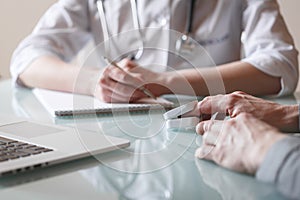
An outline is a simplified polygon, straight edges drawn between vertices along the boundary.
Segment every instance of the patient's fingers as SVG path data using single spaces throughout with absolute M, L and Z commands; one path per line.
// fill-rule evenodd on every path
M 201 114 L 212 114 L 217 112 L 220 113 L 226 113 L 226 96 L 224 95 L 218 95 L 214 96 L 210 96 L 206 97 L 200 102 L 199 103 L 199 107 L 198 105 Z
M 207 131 L 209 132 L 205 132 L 202 139 L 204 144 L 214 146 L 216 145 L 219 135 L 220 132 L 218 131 Z
M 208 121 L 203 121 L 199 123 L 196 127 L 196 132 L 201 135 L 203 135 L 205 132 L 210 131 L 221 131 L 221 129 L 223 125 L 224 121 L 216 120 L 206 120 Z
M 204 144 L 196 150 L 195 155 L 197 157 L 201 159 L 213 160 L 211 159 L 213 159 L 212 154 L 214 147 L 214 146 Z

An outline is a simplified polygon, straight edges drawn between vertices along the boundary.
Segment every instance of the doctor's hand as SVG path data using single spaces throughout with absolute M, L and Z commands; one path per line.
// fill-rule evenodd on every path
M 158 84 L 161 76 L 160 74 L 153 72 L 144 68 L 140 67 L 134 62 L 128 59 L 124 59 L 117 63 L 122 69 L 120 69 L 112 65 L 108 66 L 103 72 L 99 80 L 94 93 L 94 96 L 101 100 L 105 102 L 125 102 L 125 103 L 137 101 L 148 96 L 139 89 L 142 86 L 146 88 L 152 92 L 156 96 L 160 96 L 163 92 L 163 87 Z
M 240 172 L 254 174 L 262 162 L 267 152 L 273 144 L 287 136 L 280 133 L 277 129 L 262 121 L 254 117 L 250 114 L 243 113 L 234 118 L 222 121 L 214 120 L 203 121 L 198 124 L 196 128 L 197 133 L 203 135 L 201 147 L 196 150 L 195 156 L 202 159 L 212 160 L 219 165 Z
M 200 102 L 198 104 L 196 109 L 190 115 L 198 115 L 208 116 L 216 112 L 222 113 L 228 115 L 232 118 L 236 117 L 242 113 L 249 113 L 258 118 L 271 125 L 276 127 L 280 130 L 284 132 L 292 132 L 298 130 L 298 105 L 283 105 L 270 101 L 255 97 L 250 95 L 239 91 L 224 95 L 209 96 L 205 98 Z

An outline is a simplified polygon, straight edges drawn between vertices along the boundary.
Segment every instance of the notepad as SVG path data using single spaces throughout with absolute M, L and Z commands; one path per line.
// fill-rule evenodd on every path
M 173 103 L 163 98 L 157 98 L 157 100 L 147 98 L 142 100 L 141 99 L 141 103 L 136 103 L 132 104 L 126 103 L 106 103 L 102 102 L 95 98 L 90 96 L 55 91 L 43 89 L 36 88 L 32 90 L 36 97 L 45 108 L 52 116 L 57 117 L 77 115 L 92 114 L 109 114 L 115 112 L 121 112 L 144 111 L 161 109 L 170 109 L 174 107 Z

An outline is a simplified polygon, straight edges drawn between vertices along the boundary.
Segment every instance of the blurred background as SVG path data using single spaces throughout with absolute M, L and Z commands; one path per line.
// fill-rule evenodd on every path
M 50 5 L 58 0 L 28 0 L 22 1 L 18 0 L 2 1 L 0 3 L 0 25 L 1 29 L 0 38 L 0 75 L 2 79 L 10 78 L 9 68 L 11 55 L 18 44 L 22 39 L 30 33 L 40 17 Z M 294 39 L 298 50 L 300 49 L 300 30 L 299 15 L 300 1 L 294 0 L 278 0 L 281 7 L 281 11 L 283 16 Z M 300 83 L 298 83 L 297 91 L 300 91 Z

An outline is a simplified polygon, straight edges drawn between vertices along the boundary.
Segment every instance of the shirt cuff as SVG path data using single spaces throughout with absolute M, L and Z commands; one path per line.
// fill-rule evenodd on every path
M 298 72 L 296 68 L 291 65 L 287 64 L 280 56 L 276 55 L 272 56 L 266 55 L 262 53 L 263 54 L 257 55 L 257 54 L 247 58 L 242 59 L 242 61 L 250 64 L 259 70 L 271 76 L 278 77 L 282 78 L 281 79 L 281 89 L 277 95 L 271 95 L 276 97 L 280 96 L 284 96 L 293 93 L 296 88 L 298 80 Z
M 300 137 L 290 136 L 288 137 L 283 139 L 277 142 L 273 145 L 272 146 L 267 153 L 264 160 L 257 171 L 255 177 L 259 180 L 266 182 L 270 182 L 275 183 L 280 173 L 280 171 L 286 159 L 291 151 L 299 146 L 300 146 Z

